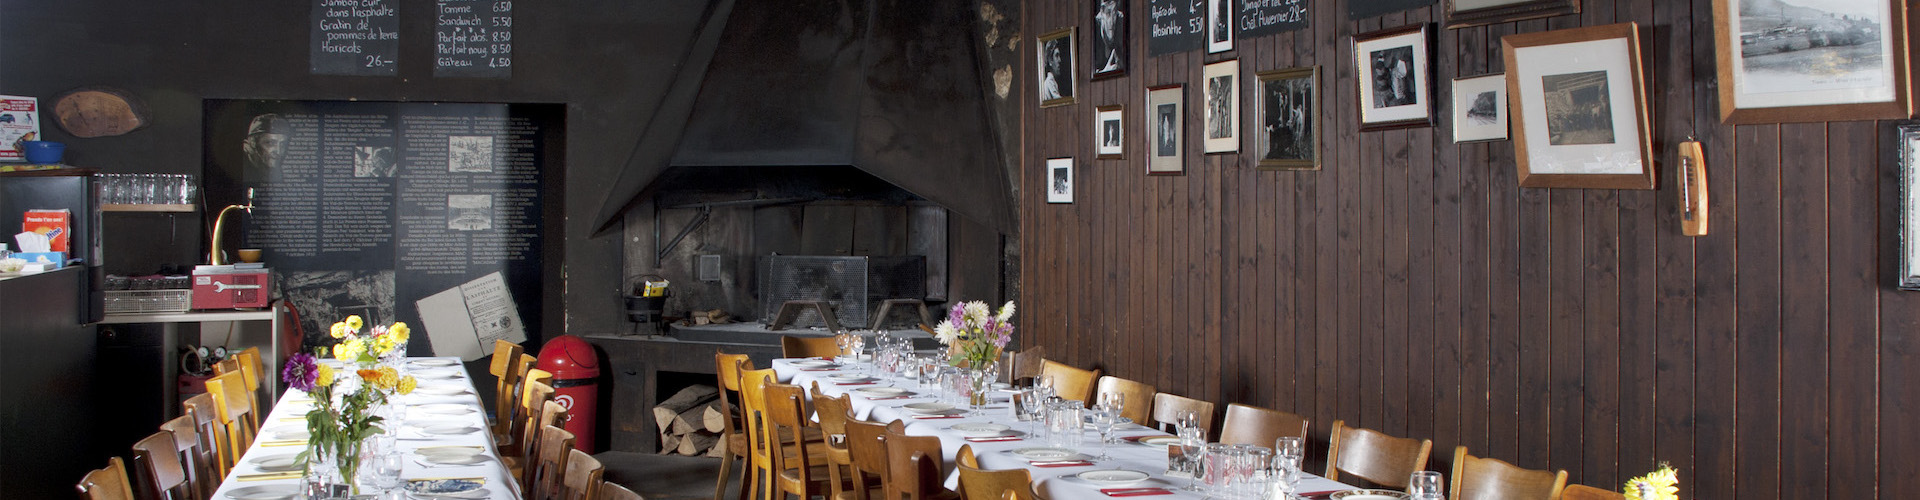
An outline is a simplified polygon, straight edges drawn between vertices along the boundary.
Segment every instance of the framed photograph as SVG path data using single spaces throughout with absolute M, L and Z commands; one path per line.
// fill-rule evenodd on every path
M 1073 157 L 1066 158 L 1051 158 L 1047 160 L 1048 203 L 1073 203 Z
M 1097 158 L 1102 159 L 1123 159 L 1124 145 L 1123 105 L 1106 105 L 1096 107 L 1095 120 L 1095 147 Z
M 1149 88 L 1146 96 L 1143 117 L 1147 140 L 1146 149 L 1148 153 L 1147 170 L 1148 175 L 1179 175 L 1184 173 L 1184 109 L 1184 88 L 1180 83 Z
M 1446 14 L 1449 28 L 1459 28 L 1560 15 L 1579 13 L 1581 9 L 1580 0 L 1447 0 Z
M 1433 36 L 1428 23 L 1414 25 L 1356 35 L 1353 40 L 1358 77 L 1360 129 L 1364 131 L 1409 127 L 1430 126 L 1432 122 L 1431 81 L 1430 59 Z
M 1095 79 L 1125 75 L 1129 59 L 1127 11 L 1128 2 L 1124 0 L 1095 0 L 1092 15 L 1095 32 L 1092 43 L 1092 55 L 1090 59 L 1093 69 L 1090 76 Z
M 1229 153 L 1238 151 L 1239 137 L 1237 124 L 1238 114 L 1238 60 L 1227 60 L 1206 65 L 1203 69 L 1203 78 L 1205 89 L 1204 99 L 1205 153 Z
M 1319 66 L 1270 71 L 1258 73 L 1259 121 L 1262 128 L 1255 134 L 1258 138 L 1257 150 L 1261 155 L 1258 162 L 1260 168 L 1313 170 L 1319 168 L 1318 148 L 1320 127 L 1319 120 Z
M 1039 95 L 1042 107 L 1051 107 L 1075 103 L 1074 94 L 1075 89 L 1074 36 L 1074 28 L 1068 27 L 1042 35 L 1038 38 L 1037 49 Z
M 1920 122 L 1905 122 L 1896 127 L 1901 195 L 1901 207 L 1900 252 L 1897 285 L 1901 290 L 1920 290 L 1920 234 L 1915 233 L 1920 230 Z
M 1208 19 L 1207 40 L 1208 53 L 1218 53 L 1232 50 L 1237 25 L 1234 21 L 1234 13 L 1235 7 L 1239 2 L 1235 0 L 1207 0 L 1208 10 L 1207 21 Z
M 1516 134 L 1515 153 L 1521 187 L 1628 189 L 1654 189 L 1655 181 L 1637 23 L 1617 24 L 1504 36 L 1501 42 Z
M 1454 79 L 1453 84 L 1453 123 L 1454 143 L 1506 140 L 1509 136 L 1506 80 L 1504 74 L 1491 74 L 1482 76 Z
M 1736 124 L 1908 118 L 1911 114 L 1906 0 L 1714 0 L 1714 8 L 1719 106 L 1723 122 Z

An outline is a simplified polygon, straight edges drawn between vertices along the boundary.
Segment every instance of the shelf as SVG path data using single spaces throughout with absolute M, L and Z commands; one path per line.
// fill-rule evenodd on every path
M 203 311 L 191 311 L 183 313 L 137 313 L 104 315 L 101 324 L 153 323 L 204 322 L 219 321 L 247 321 L 274 320 L 275 312 L 270 308 L 265 309 Z
M 196 206 L 191 204 L 101 204 L 101 211 L 106 212 L 158 212 L 183 213 L 196 211 Z

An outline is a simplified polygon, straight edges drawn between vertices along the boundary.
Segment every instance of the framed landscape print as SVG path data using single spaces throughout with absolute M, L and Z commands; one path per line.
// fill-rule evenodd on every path
M 1054 31 L 1040 36 L 1036 44 L 1039 81 L 1039 94 L 1042 107 L 1050 107 L 1070 104 L 1074 103 L 1075 77 L 1074 49 L 1073 42 L 1074 28 L 1070 27 Z
M 1356 35 L 1353 39 L 1357 73 L 1360 130 L 1378 130 L 1406 127 L 1431 126 L 1432 118 L 1430 55 L 1433 37 L 1428 23 L 1414 25 Z
M 1905 0 L 1713 0 L 1719 99 L 1722 122 L 1737 124 L 1907 118 L 1911 115 L 1907 12 Z
M 1455 79 L 1453 86 L 1453 125 L 1454 143 L 1505 140 L 1509 137 L 1506 78 L 1504 74 L 1492 74 L 1481 76 Z
M 1064 158 L 1051 158 L 1046 161 L 1047 197 L 1048 203 L 1073 203 L 1073 172 L 1074 162 L 1072 157 Z
M 1255 131 L 1260 155 L 1257 165 L 1261 168 L 1313 170 L 1319 168 L 1318 140 L 1321 127 L 1319 123 L 1319 66 L 1313 66 L 1263 72 L 1257 74 L 1259 83 L 1257 89 L 1260 129 Z
M 1095 135 L 1096 157 L 1100 159 L 1122 159 L 1124 150 L 1123 105 L 1118 105 L 1097 106 L 1095 116 Z
M 1129 57 L 1127 11 L 1128 2 L 1124 0 L 1095 0 L 1092 13 L 1094 34 L 1091 45 L 1092 51 L 1090 60 L 1093 68 L 1090 76 L 1095 79 L 1125 75 Z
M 1238 127 L 1238 60 L 1228 60 L 1206 65 L 1203 69 L 1204 95 L 1204 111 L 1205 153 L 1228 153 L 1238 151 L 1239 140 Z
M 1234 21 L 1234 10 L 1239 0 L 1206 0 L 1208 8 L 1207 20 L 1208 24 L 1207 33 L 1207 41 L 1208 53 L 1217 53 L 1232 50 L 1237 25 Z
M 1142 113 L 1146 131 L 1147 171 L 1148 175 L 1179 175 L 1184 173 L 1183 151 L 1184 145 L 1184 87 L 1179 84 L 1149 87 Z
M 1900 251 L 1897 284 L 1898 288 L 1905 290 L 1920 290 L 1920 234 L 1915 233 L 1920 230 L 1920 122 L 1903 122 L 1897 129 L 1898 164 L 1901 194 Z
M 1447 20 L 1449 28 L 1458 28 L 1567 14 L 1579 13 L 1581 9 L 1580 0 L 1447 0 Z
M 1501 41 L 1515 134 L 1515 156 L 1521 187 L 1631 189 L 1653 189 L 1655 185 L 1637 23 L 1617 24 L 1504 36 Z

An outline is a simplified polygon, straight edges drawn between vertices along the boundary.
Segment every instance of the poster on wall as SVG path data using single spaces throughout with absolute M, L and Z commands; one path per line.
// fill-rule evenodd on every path
M 1200 49 L 1206 43 L 1207 0 L 1148 0 L 1148 52 L 1151 57 Z
M 1239 38 L 1246 38 L 1287 32 L 1306 28 L 1311 15 L 1308 0 L 1239 0 L 1238 24 Z
M 319 75 L 374 76 L 394 76 L 397 72 L 400 34 L 396 0 L 313 0 L 310 29 L 310 73 Z
M 227 238 L 233 248 L 261 248 L 284 300 L 298 310 L 309 342 L 321 342 L 327 324 L 356 313 L 375 325 L 401 321 L 426 329 L 416 302 L 498 272 L 525 325 L 540 325 L 546 242 L 558 236 L 548 206 L 558 207 L 564 116 L 562 105 L 308 101 L 208 100 L 205 105 L 206 202 L 217 205 L 243 200 L 246 188 L 255 189 L 255 208 Z M 428 330 L 410 346 L 414 353 L 431 352 L 436 332 Z

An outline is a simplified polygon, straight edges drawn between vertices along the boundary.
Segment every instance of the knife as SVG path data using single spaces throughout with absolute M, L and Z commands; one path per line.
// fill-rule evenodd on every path
M 1058 460 L 1054 461 L 1029 461 L 1030 465 L 1037 467 L 1049 468 L 1052 467 L 1064 467 L 1091 466 L 1094 462 L 1082 460 Z
M 974 437 L 964 438 L 968 441 L 973 442 L 989 442 L 1012 441 L 1016 441 L 1024 439 L 1024 438 L 1017 436 L 1005 436 L 1003 437 Z
M 919 419 L 940 419 L 959 418 L 963 418 L 963 415 L 917 415 L 912 418 Z
M 291 471 L 287 472 L 281 472 L 237 475 L 233 478 L 238 481 L 257 481 L 270 480 L 297 479 L 303 477 L 303 471 Z

